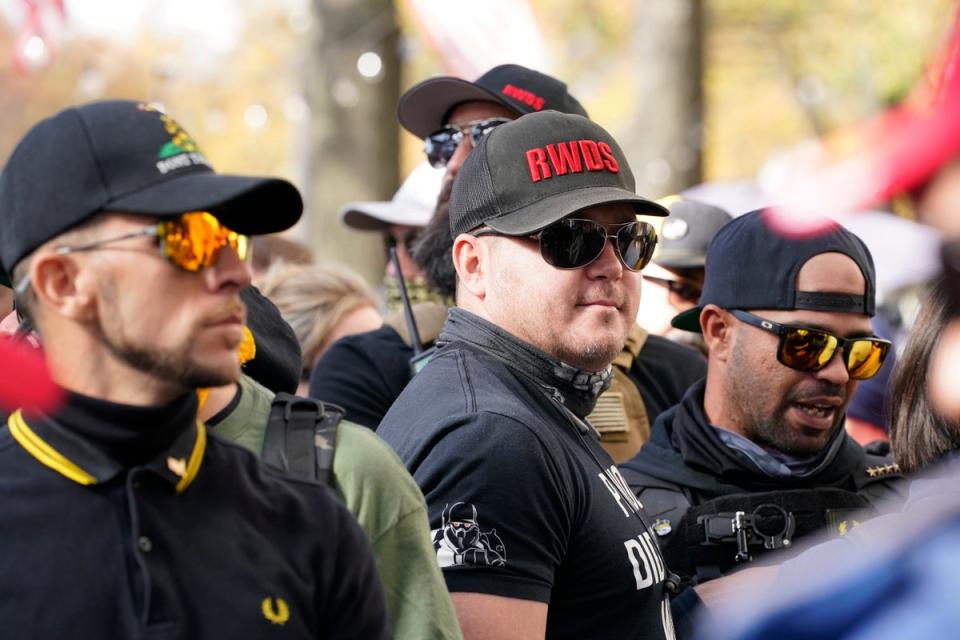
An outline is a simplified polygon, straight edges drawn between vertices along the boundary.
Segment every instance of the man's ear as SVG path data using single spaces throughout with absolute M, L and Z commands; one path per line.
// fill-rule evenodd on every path
M 733 318 L 730 313 L 716 305 L 708 304 L 701 310 L 700 321 L 701 330 L 711 358 L 715 357 L 721 361 L 726 361 L 729 357 L 734 343 L 734 329 Z
M 474 297 L 481 300 L 485 298 L 486 292 L 485 270 L 486 264 L 489 259 L 489 248 L 478 238 L 465 232 L 455 237 L 452 254 L 453 261 L 459 280 L 459 287 Z
M 60 255 L 53 252 L 41 252 L 33 257 L 30 268 L 31 285 L 37 299 L 37 304 L 54 314 L 80 321 L 88 321 L 96 316 L 93 276 L 89 272 L 80 269 L 74 256 Z

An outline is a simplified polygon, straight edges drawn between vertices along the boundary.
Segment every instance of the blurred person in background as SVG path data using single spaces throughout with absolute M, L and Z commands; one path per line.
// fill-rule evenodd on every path
M 117 100 L 74 106 L 35 125 L 18 144 L 0 176 L 0 208 L 4 215 L 0 262 L 13 279 L 18 311 L 37 328 L 53 379 L 67 391 L 65 403 L 54 416 L 26 409 L 15 411 L 0 432 L 0 484 L 6 495 L 0 521 L 0 584 L 7 585 L 0 603 L 4 634 L 19 637 L 130 638 L 134 637 L 263 638 L 279 626 L 297 637 L 390 638 L 384 600 L 369 542 L 354 518 L 327 489 L 264 467 L 253 455 L 219 438 L 197 419 L 197 388 L 230 384 L 238 379 L 245 308 L 238 295 L 250 282 L 248 234 L 276 232 L 292 226 L 301 215 L 302 201 L 296 188 L 284 180 L 216 174 L 194 140 L 173 118 L 147 103 Z
M 731 221 L 716 234 L 708 250 L 705 286 L 698 306 L 674 318 L 674 327 L 702 332 L 709 348 L 709 370 L 706 379 L 692 386 L 680 404 L 660 416 L 650 439 L 634 459 L 621 466 L 621 472 L 655 521 L 653 526 L 669 567 L 689 585 L 700 585 L 731 572 L 773 550 L 789 549 L 795 540 L 827 528 L 838 535 L 849 526 L 849 515 L 866 508 L 881 508 L 886 500 L 900 497 L 893 482 L 900 476 L 888 459 L 864 452 L 843 430 L 845 408 L 859 381 L 877 374 L 890 343 L 873 335 L 870 318 L 874 313 L 874 268 L 869 252 L 861 240 L 841 226 L 811 239 L 787 239 L 768 228 L 763 211 L 754 211 Z M 696 606 L 693 588 L 677 602 L 678 619 L 689 620 L 689 607 Z
M 729 213 L 718 207 L 680 196 L 671 196 L 659 200 L 671 213 L 662 226 L 660 245 L 651 265 L 644 273 L 644 280 L 657 286 L 645 289 L 638 322 L 653 333 L 695 348 L 706 355 L 706 347 L 701 335 L 673 328 L 670 322 L 677 314 L 697 306 L 703 285 L 705 260 L 709 243 L 720 228 L 732 219 Z
M 279 263 L 270 268 L 258 282 L 260 291 L 278 307 L 284 319 L 294 330 L 302 351 L 301 381 L 296 391 L 298 395 L 307 395 L 310 375 L 322 355 L 330 345 L 345 336 L 376 330 L 382 326 L 383 320 L 378 310 L 379 303 L 373 291 L 359 275 L 346 267 L 335 265 L 298 265 Z
M 355 231 L 380 233 L 383 237 L 386 262 L 384 278 L 385 295 L 388 312 L 400 311 L 401 302 L 397 281 L 396 267 L 389 258 L 389 249 L 394 247 L 411 302 L 416 303 L 426 302 L 432 299 L 423 285 L 423 274 L 412 258 L 412 249 L 422 230 L 430 218 L 440 190 L 443 171 L 425 164 L 416 167 L 401 185 L 390 201 L 357 201 L 344 204 L 339 213 L 340 222 Z
M 254 237 L 251 242 L 252 254 L 251 264 L 253 271 L 253 277 L 255 284 L 271 266 L 276 263 L 299 265 L 305 265 L 314 263 L 313 252 L 304 244 L 280 234 L 266 234 L 268 235 Z
M 284 395 L 295 391 L 301 376 L 301 337 L 285 320 L 279 309 L 253 286 L 239 294 L 247 307 L 248 342 L 240 348 L 244 374 L 234 383 L 203 391 L 198 416 L 213 432 L 244 447 L 281 470 L 329 485 L 359 522 L 371 543 L 385 597 L 392 635 L 395 640 L 458 640 L 462 635 L 433 550 L 424 499 L 417 486 L 392 449 L 368 429 L 343 418 L 337 407 L 316 406 L 309 417 L 311 401 Z M 282 300 L 295 300 L 298 286 L 283 290 L 292 280 L 301 281 L 304 276 L 332 278 L 337 274 L 319 266 L 280 265 L 274 265 L 273 276 L 289 273 L 291 280 L 281 281 Z M 332 431 L 309 429 L 308 437 L 299 438 L 291 431 L 297 428 L 296 419 L 283 417 L 309 415 L 308 427 L 317 421 L 324 426 L 333 424 Z M 292 314 L 301 321 L 312 320 L 310 311 L 300 307 Z M 305 459 L 321 467 L 307 471 L 293 461 Z M 282 431 L 282 437 L 273 437 L 271 430 Z M 311 341 L 310 327 L 302 327 Z

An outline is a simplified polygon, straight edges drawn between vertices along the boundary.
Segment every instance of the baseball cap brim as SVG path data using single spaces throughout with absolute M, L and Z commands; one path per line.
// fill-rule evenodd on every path
M 580 210 L 605 204 L 625 203 L 633 205 L 638 215 L 667 216 L 668 210 L 657 203 L 625 190 L 609 186 L 583 188 L 573 192 L 560 193 L 525 206 L 515 211 L 486 221 L 486 225 L 503 234 L 516 236 L 532 234 L 557 221 Z
M 197 172 L 178 176 L 112 200 L 104 206 L 103 210 L 169 217 L 174 217 L 188 211 L 208 211 L 230 229 L 239 233 L 253 235 L 277 232 L 289 228 L 299 220 L 303 210 L 303 202 L 298 190 L 290 183 L 281 179 L 216 174 L 211 172 Z
M 700 320 L 699 320 L 703 307 L 699 306 L 687 310 L 678 314 L 671 319 L 671 324 L 674 328 L 695 333 L 701 333 Z
M 464 102 L 477 101 L 493 102 L 508 108 L 519 116 L 521 112 L 503 97 L 468 81 L 458 78 L 446 76 L 426 80 L 408 90 L 399 100 L 397 111 L 399 121 L 403 127 L 419 138 L 423 139 L 444 125 L 444 119 L 452 108 Z
M 350 202 L 342 208 L 339 213 L 340 221 L 348 227 L 363 231 L 382 231 L 392 225 L 418 226 L 425 226 L 433 213 L 429 211 L 415 212 L 389 201 Z
M 661 267 L 677 269 L 684 269 L 701 268 L 705 266 L 705 255 L 699 254 L 693 254 L 686 252 L 677 252 L 663 251 L 655 256 L 653 262 Z

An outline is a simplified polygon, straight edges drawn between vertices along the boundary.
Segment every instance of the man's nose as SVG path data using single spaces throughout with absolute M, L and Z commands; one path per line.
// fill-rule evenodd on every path
M 205 270 L 205 275 L 208 287 L 213 291 L 220 291 L 226 289 L 239 291 L 249 286 L 252 281 L 252 269 L 249 260 L 242 260 L 235 249 L 229 246 L 224 246 L 220 251 L 213 266 Z
M 850 380 L 850 376 L 846 366 L 846 355 L 843 350 L 838 347 L 838 351 L 824 368 L 818 371 L 814 372 L 814 377 L 825 380 L 837 385 L 846 385 Z
M 608 278 L 614 280 L 621 279 L 624 267 L 618 256 L 617 251 L 614 244 L 617 240 L 613 237 L 607 236 L 604 241 L 604 246 L 600 255 L 592 262 L 587 267 L 589 276 L 593 278 Z

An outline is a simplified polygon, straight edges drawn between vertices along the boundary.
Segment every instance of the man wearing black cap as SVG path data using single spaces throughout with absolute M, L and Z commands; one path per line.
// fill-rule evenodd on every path
M 525 114 L 548 110 L 587 116 L 585 109 L 568 91 L 564 83 L 552 77 L 516 64 L 495 66 L 473 82 L 449 76 L 428 79 L 411 88 L 399 99 L 398 118 L 407 130 L 425 140 L 425 151 L 432 165 L 446 168 L 435 214 L 425 228 L 414 257 L 433 291 L 448 300 L 456 297 L 456 274 L 451 257 L 453 244 L 448 213 L 451 189 L 463 163 L 479 140 L 496 127 Z M 632 458 L 649 435 L 650 423 L 659 413 L 676 403 L 690 384 L 705 375 L 705 360 L 690 349 L 683 348 L 658 336 L 651 336 L 636 323 L 615 362 L 614 379 L 608 392 L 599 399 L 594 422 L 605 448 L 618 463 Z M 412 376 L 409 363 L 415 354 L 409 340 L 403 341 L 393 327 L 384 327 L 375 331 L 346 337 L 330 347 L 311 375 L 310 396 L 343 404 L 351 417 L 374 429 Z M 433 343 L 439 324 L 434 309 L 429 323 L 421 323 L 424 345 Z
M 409 89 L 399 100 L 398 119 L 407 130 L 425 141 L 425 151 L 430 165 L 444 171 L 438 194 L 433 194 L 437 209 L 424 231 L 429 237 L 427 244 L 441 243 L 446 259 L 418 261 L 417 265 L 432 290 L 444 299 L 453 299 L 455 274 L 449 256 L 452 245 L 447 214 L 452 185 L 464 160 L 478 141 L 492 129 L 521 115 L 545 109 L 586 115 L 586 111 L 568 91 L 564 83 L 552 77 L 519 65 L 507 64 L 492 68 L 473 82 L 449 76 L 430 78 Z M 342 404 L 354 421 L 375 429 L 390 406 L 412 377 L 410 362 L 415 353 L 411 337 L 400 322 L 388 322 L 381 329 L 346 337 L 331 345 L 311 374 L 310 396 Z M 445 318 L 445 310 L 435 302 L 414 306 L 422 343 L 428 347 L 433 342 Z
M 667 575 L 642 508 L 629 491 L 587 417 L 611 379 L 611 363 L 622 348 L 635 317 L 640 293 L 640 274 L 657 244 L 653 228 L 636 215 L 665 215 L 663 207 L 635 195 L 633 176 L 617 143 L 602 128 L 583 117 L 550 111 L 528 115 L 492 130 L 465 161 L 453 189 L 449 216 L 458 278 L 457 302 L 437 342 L 437 353 L 398 398 L 377 431 L 397 451 L 426 496 L 436 552 L 466 638 L 673 638 L 667 595 Z
M 876 375 L 887 353 L 890 343 L 874 336 L 869 319 L 874 313 L 874 266 L 866 244 L 838 224 L 822 235 L 805 239 L 788 239 L 769 229 L 763 211 L 754 211 L 726 224 L 715 236 L 707 253 L 705 286 L 698 306 L 674 318 L 676 328 L 701 332 L 709 349 L 708 377 L 690 389 L 681 402 L 657 419 L 650 439 L 635 458 L 620 468 L 651 517 L 669 567 L 692 585 L 717 577 L 769 550 L 788 548 L 797 538 L 825 528 L 840 536 L 862 519 L 857 510 L 875 508 L 898 493 L 893 486 L 900 473 L 887 459 L 865 453 L 843 430 L 844 410 L 859 381 Z
M 216 175 L 194 141 L 176 121 L 149 104 L 111 100 L 70 108 L 36 125 L 18 144 L 0 177 L 0 263 L 13 277 L 18 308 L 40 333 L 53 379 L 67 391 L 66 404 L 53 416 L 22 407 L 0 432 L 0 484 L 5 490 L 0 561 L 4 591 L 0 606 L 5 633 L 17 637 L 133 638 L 262 638 L 279 632 L 294 637 L 389 637 L 382 594 L 368 542 L 353 518 L 327 489 L 266 469 L 251 454 L 216 437 L 197 418 L 197 388 L 226 384 L 238 378 L 244 307 L 237 294 L 250 283 L 247 235 L 283 230 L 297 221 L 303 206 L 297 189 L 283 180 Z

